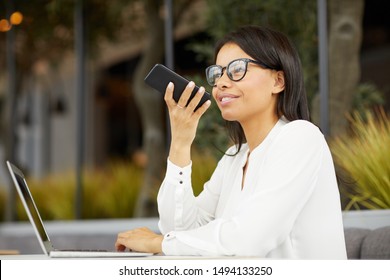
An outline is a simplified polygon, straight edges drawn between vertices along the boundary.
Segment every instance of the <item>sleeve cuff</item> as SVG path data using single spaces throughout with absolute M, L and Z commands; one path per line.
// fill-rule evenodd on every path
M 191 178 L 192 162 L 188 165 L 184 167 L 180 167 L 174 164 L 168 159 L 167 161 L 167 165 L 166 178 L 170 178 L 168 179 L 175 185 L 184 185 L 188 182 L 189 182 Z
M 176 249 L 175 234 L 176 233 L 172 231 L 164 235 L 164 238 L 162 244 L 162 251 L 164 255 L 177 255 L 178 253 Z

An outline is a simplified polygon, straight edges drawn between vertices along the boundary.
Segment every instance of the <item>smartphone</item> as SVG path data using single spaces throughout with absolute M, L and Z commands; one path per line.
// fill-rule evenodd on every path
M 188 80 L 173 71 L 167 67 L 161 64 L 156 64 L 150 71 L 147 75 L 144 80 L 146 84 L 147 84 L 161 93 L 165 93 L 165 91 L 169 82 L 173 82 L 174 86 L 173 99 L 178 102 L 182 93 L 186 87 L 189 82 Z M 212 97 L 209 92 L 205 92 L 202 97 L 199 103 L 196 107 L 194 111 L 195 111 L 207 101 Z M 188 104 L 198 91 L 200 87 L 196 86 L 195 87 L 186 105 Z

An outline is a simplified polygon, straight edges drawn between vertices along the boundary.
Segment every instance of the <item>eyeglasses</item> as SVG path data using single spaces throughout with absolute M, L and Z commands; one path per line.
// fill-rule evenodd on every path
M 253 63 L 261 66 L 267 69 L 274 69 L 264 63 L 247 58 L 240 58 L 232 61 L 225 67 L 217 65 L 212 65 L 206 68 L 206 75 L 207 81 L 211 86 L 215 86 L 218 79 L 222 77 L 225 68 L 227 75 L 231 80 L 236 82 L 242 80 L 245 76 L 247 71 L 248 63 Z

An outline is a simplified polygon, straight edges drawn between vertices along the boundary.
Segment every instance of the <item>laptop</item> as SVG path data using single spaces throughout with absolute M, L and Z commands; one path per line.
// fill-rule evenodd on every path
M 97 250 L 93 249 L 89 250 L 61 250 L 55 249 L 51 242 L 43 223 L 40 215 L 30 191 L 23 173 L 14 165 L 7 160 L 7 165 L 13 181 L 29 219 L 33 227 L 38 240 L 43 251 L 47 256 L 55 258 L 75 258 L 79 257 L 83 258 L 126 257 L 140 257 L 154 255 L 151 253 L 123 251 L 125 252 Z

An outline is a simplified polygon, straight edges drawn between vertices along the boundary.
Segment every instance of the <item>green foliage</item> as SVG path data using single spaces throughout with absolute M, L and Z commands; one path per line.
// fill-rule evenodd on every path
M 390 208 L 390 118 L 386 114 L 382 108 L 376 115 L 369 111 L 365 111 L 365 115 L 355 112 L 350 118 L 352 131 L 351 134 L 333 139 L 330 143 L 331 149 L 336 165 L 346 172 L 352 179 L 354 183 L 352 186 L 342 186 L 342 193 L 350 200 L 346 206 L 346 210 L 353 208 L 379 209 Z
M 364 116 L 366 111 L 371 109 L 377 106 L 382 106 L 385 104 L 384 93 L 377 88 L 376 85 L 369 83 L 363 83 L 358 86 L 357 94 L 354 95 L 354 97 L 352 107 L 355 110 L 362 116 Z
M 126 218 L 133 217 L 134 209 L 139 191 L 139 188 L 142 184 L 144 173 L 143 169 L 131 163 L 123 162 L 111 162 L 106 168 L 98 170 L 85 170 L 83 173 L 83 183 L 84 181 L 82 216 L 83 219 L 115 218 Z M 42 179 L 27 178 L 34 199 L 43 219 L 48 220 L 70 220 L 75 218 L 75 175 L 71 172 L 60 174 L 50 175 Z M 195 196 L 199 194 L 203 188 L 203 184 L 208 181 L 216 165 L 215 159 L 210 155 L 195 151 L 193 158 L 192 182 Z M 24 209 L 18 197 L 17 202 L 17 214 L 20 220 L 28 220 Z M 5 204 L 6 198 L 4 193 L 0 192 L 0 214 L 4 217 Z
M 85 184 L 86 192 L 93 194 L 89 198 L 85 197 L 84 202 L 87 205 L 96 202 L 96 207 L 83 208 L 83 215 L 87 217 L 111 218 L 113 217 L 120 218 L 124 218 L 133 216 L 137 195 L 138 197 L 139 188 L 142 184 L 143 173 L 143 169 L 131 164 L 113 163 L 109 165 L 107 170 L 98 172 L 94 171 L 87 172 L 86 177 L 89 178 L 89 184 Z
M 203 186 L 210 178 L 215 168 L 216 168 L 217 162 L 214 156 L 210 154 L 194 151 L 192 158 L 193 163 L 192 172 L 192 184 L 193 190 L 195 195 L 197 195 L 203 190 Z
M 108 218 L 121 218 L 132 217 L 136 200 L 143 176 L 143 170 L 135 164 L 114 162 L 109 164 L 106 169 L 98 170 L 85 170 L 83 173 L 83 198 L 82 219 Z M 48 177 L 38 180 L 31 178 L 27 179 L 32 193 L 43 218 L 47 220 L 65 219 L 74 219 L 75 187 L 75 175 L 70 171 L 69 173 L 50 175 Z M 22 203 L 18 203 L 18 216 L 23 219 L 27 219 L 21 204 Z

